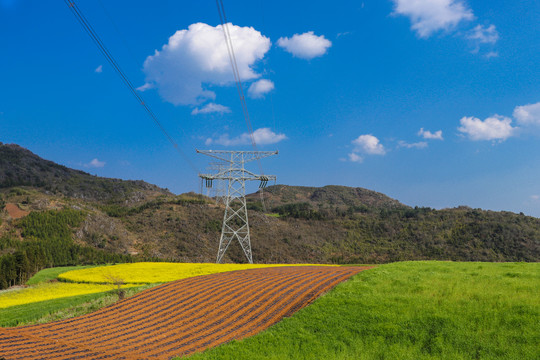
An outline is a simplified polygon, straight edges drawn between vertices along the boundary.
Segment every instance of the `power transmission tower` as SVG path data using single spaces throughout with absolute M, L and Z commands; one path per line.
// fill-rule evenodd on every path
M 270 180 L 276 180 L 276 175 L 257 175 L 245 169 L 245 164 L 249 162 L 278 154 L 278 151 L 236 151 L 214 150 L 196 150 L 197 152 L 223 161 L 225 165 L 222 171 L 212 174 L 199 174 L 199 177 L 205 181 L 207 187 L 212 187 L 214 180 L 220 180 L 227 181 L 228 187 L 225 202 L 226 207 L 223 220 L 222 230 L 217 258 L 217 263 L 221 262 L 226 251 L 232 241 L 237 239 L 247 258 L 249 263 L 253 263 L 252 256 L 248 218 L 245 194 L 245 181 L 260 181 L 259 189 L 265 187 Z

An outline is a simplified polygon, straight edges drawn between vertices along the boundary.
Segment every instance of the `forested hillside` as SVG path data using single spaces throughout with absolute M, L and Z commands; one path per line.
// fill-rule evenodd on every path
M 0 241 L 0 264 L 4 278 L 0 283 L 3 287 L 23 282 L 28 275 L 41 268 L 50 266 L 161 259 L 190 262 L 214 262 L 216 256 L 224 208 L 212 199 L 194 193 L 175 195 L 148 183 L 101 178 L 57 165 L 15 145 L 0 145 Z M 464 206 L 452 209 L 411 208 L 380 193 L 365 189 L 340 186 L 310 187 L 277 185 L 265 189 L 266 212 L 257 193 L 247 196 L 254 262 L 262 263 L 381 263 L 404 260 L 515 261 L 540 261 L 540 219 L 515 213 L 487 211 Z M 225 257 L 226 262 L 244 262 L 244 256 L 239 246 L 233 242 Z
M 93 176 L 82 171 L 72 169 L 41 158 L 28 150 L 14 144 L 0 144 L 0 189 L 21 186 L 28 186 L 41 189 L 46 193 L 82 199 L 97 201 L 111 201 L 122 202 L 129 201 L 134 202 L 147 199 L 151 193 L 171 194 L 169 191 L 143 181 L 128 181 L 117 179 L 112 179 Z
M 128 255 L 117 254 L 74 243 L 72 236 L 72 229 L 79 226 L 86 216 L 85 212 L 69 209 L 58 211 L 52 210 L 40 212 L 33 212 L 16 222 L 15 225 L 24 241 L 8 235 L 0 238 L 0 289 L 23 283 L 40 270 L 49 267 L 85 264 L 94 264 L 116 262 L 129 262 L 134 260 Z

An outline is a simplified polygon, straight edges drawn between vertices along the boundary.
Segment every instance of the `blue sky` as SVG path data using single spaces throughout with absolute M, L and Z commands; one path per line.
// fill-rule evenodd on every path
M 536 1 L 420 0 L 344 1 L 300 1 L 224 1 L 253 127 L 260 150 L 280 150 L 279 156 L 261 161 L 265 173 L 277 175 L 280 184 L 318 186 L 337 184 L 378 190 L 411 206 L 450 207 L 466 205 L 476 208 L 514 211 L 540 217 L 540 26 L 540 3 Z M 101 176 L 144 180 L 178 192 L 199 191 L 197 174 L 177 152 L 140 107 L 63 2 L 0 0 L 0 142 L 19 144 L 47 159 Z M 183 151 L 203 173 L 209 160 L 194 149 L 250 150 L 246 126 L 230 68 L 215 2 L 145 1 L 80 1 L 76 2 L 135 86 Z

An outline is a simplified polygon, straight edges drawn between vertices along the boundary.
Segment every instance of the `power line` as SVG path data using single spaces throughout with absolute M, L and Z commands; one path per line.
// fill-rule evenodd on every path
M 257 147 L 245 98 L 242 84 L 237 64 L 231 37 L 228 25 L 228 21 L 225 12 L 224 5 L 222 0 L 216 0 L 216 3 L 227 47 L 229 58 L 232 68 L 237 90 L 243 111 L 245 120 L 249 133 L 253 149 L 257 152 Z M 266 211 L 263 188 L 261 187 L 259 191 L 262 206 L 264 211 Z M 262 176 L 264 174 L 260 160 L 260 159 L 257 159 L 259 170 Z
M 224 6 L 222 0 L 216 0 L 216 3 L 227 47 L 228 53 L 232 68 L 235 82 L 237 90 L 240 100 L 246 123 L 254 151 L 257 151 L 257 147 L 254 136 L 250 118 L 246 103 L 241 80 L 237 64 L 231 37 L 230 32 L 228 26 L 228 21 L 225 12 Z
M 97 34 L 76 3 L 72 0 L 64 0 L 65 3 L 75 16 L 81 25 L 116 72 L 138 102 L 144 109 L 168 140 L 194 171 L 197 173 L 199 172 L 197 168 L 180 148 L 176 141 L 170 136 L 155 114 L 137 91 L 129 79 L 122 70 L 112 55 L 105 46 L 101 39 Z

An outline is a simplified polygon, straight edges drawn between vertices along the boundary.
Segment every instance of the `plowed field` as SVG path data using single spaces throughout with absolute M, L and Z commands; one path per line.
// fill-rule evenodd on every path
M 225 342 L 250 336 L 265 329 L 307 305 L 340 282 L 365 269 L 361 267 L 288 267 L 256 269 L 215 274 L 179 280 L 149 289 L 129 298 L 90 314 L 53 323 L 12 328 L 0 328 L 0 355 L 8 359 L 169 359 L 175 356 L 188 354 L 221 344 Z

